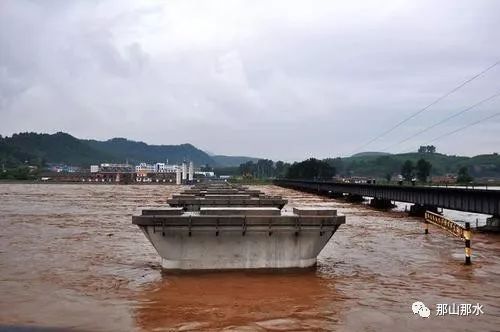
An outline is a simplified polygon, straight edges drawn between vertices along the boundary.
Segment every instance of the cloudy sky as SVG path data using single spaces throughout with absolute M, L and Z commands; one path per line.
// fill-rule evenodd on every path
M 288 160 L 345 155 L 360 151 L 379 151 L 389 148 L 390 152 L 408 151 L 441 135 L 500 112 L 500 96 L 401 144 L 396 143 L 500 91 L 500 64 L 408 122 L 368 145 L 366 143 L 476 74 L 500 60 L 500 1 L 465 0 L 415 1 L 152 1 L 46 1 L 0 0 L 0 134 L 7 135 L 22 131 L 49 132 L 65 131 L 77 137 L 104 139 L 122 137 L 158 144 L 191 143 L 205 150 L 219 154 L 248 155 Z M 444 153 L 470 155 L 500 151 L 500 120 L 499 116 L 433 142 Z

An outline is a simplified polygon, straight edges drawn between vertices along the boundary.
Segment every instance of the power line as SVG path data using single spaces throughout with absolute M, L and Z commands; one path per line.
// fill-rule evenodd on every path
M 455 130 L 449 132 L 435 138 L 431 140 L 423 145 L 428 144 L 446 137 L 451 135 L 480 123 L 491 119 L 495 117 L 500 116 L 500 111 L 489 116 L 476 121 L 468 124 Z
M 434 139 L 430 140 L 422 145 L 426 145 L 446 137 L 468 128 L 476 125 L 480 123 L 491 119 L 495 117 L 500 116 L 500 111 L 489 116 L 476 121 L 468 124 L 464 126 L 449 132 L 434 138 Z M 415 150 L 412 148 L 405 150 L 405 152 L 402 152 L 403 154 L 408 153 L 410 153 Z
M 471 110 L 491 100 L 500 96 L 500 91 L 464 109 L 459 112 L 453 114 L 429 126 L 410 136 L 382 150 L 382 151 L 386 151 L 407 141 L 421 134 L 442 124 L 450 120 Z
M 405 123 L 410 120 L 414 118 L 447 97 L 460 89 L 469 83 L 478 78 L 499 64 L 500 64 L 500 60 L 468 79 L 459 85 L 438 98 L 423 108 L 413 113 L 389 129 L 380 134 L 366 143 L 354 150 L 353 153 L 367 146 L 375 141 L 391 132 Z

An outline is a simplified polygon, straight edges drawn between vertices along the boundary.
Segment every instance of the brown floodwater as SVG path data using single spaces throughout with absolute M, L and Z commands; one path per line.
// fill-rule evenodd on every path
M 0 184 L 0 326 L 26 326 L 68 329 L 79 331 L 276 331 L 280 330 L 309 331 L 401 331 L 405 330 L 474 331 L 500 331 L 500 236 L 473 234 L 473 266 L 463 266 L 463 242 L 432 226 L 429 235 L 424 235 L 421 220 L 408 217 L 402 212 L 383 212 L 322 197 L 272 186 L 259 186 L 255 188 L 289 198 L 288 210 L 297 205 L 332 206 L 347 216 L 347 223 L 340 228 L 319 256 L 317 268 L 300 271 L 248 271 L 177 274 L 162 274 L 156 252 L 137 227 L 131 224 L 131 216 L 138 206 L 164 205 L 169 195 L 181 191 L 184 187 L 151 185 L 147 186 L 35 184 Z M 435 316 L 437 303 L 481 303 L 484 314 L 477 316 Z M 412 313 L 411 304 L 419 299 L 431 309 L 431 317 L 426 319 Z

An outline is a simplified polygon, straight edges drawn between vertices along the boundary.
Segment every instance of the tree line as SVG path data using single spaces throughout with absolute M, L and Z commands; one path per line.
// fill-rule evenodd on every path
M 411 160 L 406 160 L 403 164 L 401 168 L 401 174 L 404 180 L 409 181 L 417 180 L 425 183 L 430 175 L 432 167 L 432 164 L 428 161 L 422 158 L 417 161 L 415 166 Z M 467 166 L 459 168 L 456 180 L 457 183 L 468 183 L 472 181 L 473 177 L 469 174 Z
M 310 158 L 301 162 L 288 163 L 281 161 L 274 162 L 268 159 L 261 159 L 256 162 L 250 161 L 244 163 L 239 166 L 239 174 L 244 177 L 249 178 L 280 178 L 303 179 L 329 179 L 336 175 L 336 169 L 325 161 L 319 160 L 314 158 Z
M 261 159 L 256 162 L 249 161 L 240 165 L 238 169 L 238 173 L 245 178 L 254 178 L 258 179 L 275 178 L 306 179 L 332 179 L 337 173 L 336 167 L 332 165 L 332 159 L 319 160 L 315 158 L 310 158 L 300 162 L 288 163 L 281 161 L 274 162 L 269 159 Z M 405 181 L 418 181 L 424 183 L 428 181 L 433 167 L 432 163 L 424 158 L 420 158 L 415 164 L 412 160 L 405 160 L 400 166 L 399 173 Z M 457 173 L 457 183 L 467 183 L 473 180 L 472 176 L 469 173 L 467 167 L 461 167 Z M 386 173 L 386 180 L 390 182 L 394 173 Z

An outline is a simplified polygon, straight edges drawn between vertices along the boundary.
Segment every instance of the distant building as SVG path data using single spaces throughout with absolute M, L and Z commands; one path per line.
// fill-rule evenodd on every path
M 194 177 L 194 166 L 192 160 L 190 163 L 189 161 L 188 175 L 188 179 L 189 181 L 193 181 Z
M 193 175 L 197 175 L 205 177 L 215 177 L 215 173 L 212 171 L 206 171 L 208 172 L 201 171 L 197 171 L 193 173 L 195 174 Z
M 80 172 L 80 167 L 75 166 L 71 166 L 63 164 L 49 164 L 49 169 L 51 172 L 60 173 L 73 173 Z
M 182 165 L 182 180 L 185 181 L 188 179 L 187 170 L 187 166 L 186 162 L 183 162 Z
M 194 181 L 194 176 L 195 172 L 193 162 L 189 163 L 189 169 L 185 161 L 182 165 L 171 165 L 167 163 L 159 162 L 152 164 L 144 162 L 134 166 L 127 164 L 115 164 L 105 163 L 98 165 L 90 165 L 90 173 L 81 177 L 81 182 L 124 182 L 128 183 L 132 182 L 147 183 L 176 183 L 182 181 L 177 181 L 177 174 L 185 178 L 185 181 Z M 213 172 L 208 172 L 207 176 L 214 176 Z
M 116 164 L 104 163 L 100 165 L 99 170 L 100 173 L 133 173 L 134 171 L 134 167 L 128 164 Z
M 154 165 L 155 173 L 166 173 L 166 166 L 168 166 L 164 163 L 157 163 Z
M 446 174 L 448 175 L 440 176 L 432 176 L 431 178 L 431 182 L 434 183 L 456 183 L 457 176 L 453 174 Z
M 144 177 L 151 173 L 155 173 L 155 165 L 151 165 L 146 163 L 140 163 L 139 165 L 135 166 L 135 171 L 138 177 Z
M 350 177 L 347 177 L 339 179 L 340 181 L 346 183 L 365 184 L 370 183 L 374 183 L 374 179 L 367 177 L 354 176 Z

